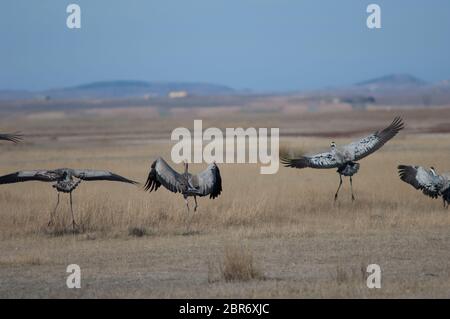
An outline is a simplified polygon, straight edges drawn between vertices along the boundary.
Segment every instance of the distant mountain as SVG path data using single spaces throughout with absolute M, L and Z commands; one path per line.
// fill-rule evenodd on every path
M 435 106 L 450 105 L 450 80 L 446 80 L 430 83 L 408 74 L 391 74 L 357 83 L 353 85 L 332 88 L 309 92 L 303 92 L 304 95 L 311 100 L 321 99 L 327 101 L 337 100 L 357 107 L 371 105 L 371 107 L 384 106 L 397 107 L 428 107 Z
M 338 88 L 332 93 L 339 97 L 341 101 L 352 100 L 359 97 L 372 98 L 376 101 L 375 105 L 406 106 L 416 107 L 414 106 L 427 107 L 437 105 L 450 105 L 450 81 L 443 81 L 435 83 L 429 83 L 411 75 L 407 74 L 392 74 L 376 78 L 361 82 L 349 87 Z
M 374 107 L 387 105 L 392 106 L 422 107 L 450 105 L 450 79 L 434 83 L 428 83 L 409 74 L 392 74 L 361 82 L 353 85 L 311 91 L 276 93 L 278 92 L 265 92 L 259 93 L 249 90 L 235 90 L 226 86 L 209 83 L 172 82 L 114 81 L 93 82 L 72 87 L 48 90 L 36 92 L 28 91 L 0 90 L 0 99 L 3 105 L 17 105 L 23 108 L 28 102 L 32 104 L 38 101 L 41 106 L 52 105 L 61 108 L 63 104 L 72 107 L 85 103 L 87 107 L 92 107 L 91 99 L 95 101 L 96 108 L 101 102 L 107 105 L 118 104 L 123 105 L 124 100 L 132 100 L 132 105 L 157 105 L 162 107 L 175 106 L 188 106 L 242 105 L 247 101 L 261 96 L 278 95 L 303 95 L 303 102 L 319 103 L 316 101 L 340 101 L 356 107 L 364 107 L 368 105 Z M 16 104 L 10 103 L 16 99 Z
M 366 88 L 372 91 L 379 90 L 387 90 L 408 89 L 420 87 L 427 85 L 427 82 L 408 74 L 392 74 L 381 77 L 372 79 L 362 82 L 356 84 L 356 86 Z
M 80 98 L 84 99 L 93 98 L 119 98 L 142 97 L 161 97 L 168 96 L 170 92 L 179 91 L 183 91 L 190 95 L 200 96 L 217 95 L 226 95 L 234 92 L 234 90 L 226 86 L 207 83 L 169 82 L 155 82 L 133 81 L 106 81 L 102 82 L 96 82 L 80 85 L 75 87 L 44 91 L 44 95 L 54 98 Z
M 120 80 L 118 81 L 106 81 L 89 83 L 73 87 L 54 89 L 36 92 L 22 91 L 0 91 L 0 99 L 6 100 L 15 99 L 68 99 L 102 99 L 133 98 L 166 97 L 171 92 L 176 92 L 183 91 L 186 95 L 195 96 L 229 95 L 235 92 L 232 88 L 222 85 L 207 83 L 171 82 L 159 82 L 129 81 Z

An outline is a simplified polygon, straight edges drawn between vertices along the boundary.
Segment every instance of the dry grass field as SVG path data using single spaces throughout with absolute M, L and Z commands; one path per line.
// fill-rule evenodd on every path
M 217 200 L 199 199 L 199 211 L 188 216 L 181 196 L 162 189 L 150 194 L 132 185 L 109 182 L 83 182 L 74 193 L 75 215 L 81 230 L 76 234 L 70 233 L 70 213 L 67 196 L 63 196 L 54 227 L 47 227 L 48 217 L 56 202 L 56 194 L 50 184 L 34 182 L 0 186 L 0 298 L 7 298 L 254 298 L 387 298 L 450 297 L 450 211 L 442 209 L 442 202 L 425 197 L 397 177 L 396 166 L 401 163 L 426 165 L 450 172 L 450 109 L 400 111 L 408 127 L 378 152 L 361 161 L 361 169 L 354 179 L 356 201 L 352 204 L 347 178 L 336 205 L 332 200 L 340 179 L 334 170 L 296 170 L 281 167 L 276 175 L 259 175 L 259 165 L 220 164 L 224 191 Z M 0 175 L 24 169 L 69 167 L 107 169 L 143 183 L 153 159 L 160 154 L 170 161 L 170 131 L 177 126 L 192 128 L 195 116 L 158 118 L 151 114 L 118 113 L 97 114 L 88 118 L 85 114 L 44 113 L 11 115 L 0 120 L 1 131 L 21 130 L 26 135 L 24 144 L 15 145 L 1 142 Z M 331 140 L 344 143 L 388 124 L 397 113 L 393 111 L 310 113 L 292 115 L 252 114 L 204 117 L 204 126 L 233 127 L 280 127 L 283 145 L 309 151 L 326 150 Z M 365 268 L 372 263 L 380 264 L 382 271 L 382 289 L 367 289 Z M 66 267 L 70 264 L 80 264 L 82 289 L 68 289 Z M 192 165 L 191 171 L 196 172 L 207 165 Z M 185 232 L 189 217 L 191 232 Z

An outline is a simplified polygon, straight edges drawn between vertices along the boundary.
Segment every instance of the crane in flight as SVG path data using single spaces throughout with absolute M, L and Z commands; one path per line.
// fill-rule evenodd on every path
M 378 150 L 388 141 L 398 134 L 398 132 L 404 128 L 404 123 L 400 117 L 396 117 L 390 125 L 382 130 L 374 133 L 359 140 L 343 146 L 338 146 L 332 141 L 329 151 L 309 156 L 303 156 L 293 159 L 282 157 L 279 160 L 287 167 L 302 169 L 307 167 L 317 169 L 324 169 L 337 168 L 340 180 L 339 185 L 334 197 L 335 202 L 337 200 L 339 191 L 343 183 L 342 176 L 346 176 L 350 177 L 350 181 L 352 202 L 355 198 L 353 193 L 352 176 L 359 172 L 360 164 L 356 162 Z
M 20 171 L 6 175 L 0 177 L 0 184 L 7 184 L 30 181 L 55 182 L 52 186 L 57 192 L 57 203 L 50 215 L 50 219 L 48 226 L 52 225 L 55 213 L 56 213 L 60 200 L 60 193 L 68 193 L 70 198 L 70 207 L 72 218 L 72 227 L 74 231 L 76 224 L 73 211 L 72 193 L 79 185 L 83 181 L 110 181 L 123 182 L 133 184 L 139 184 L 134 181 L 108 171 L 84 169 L 80 169 L 60 168 L 61 169 L 49 170 L 38 170 Z
M 152 163 L 145 186 L 144 185 L 145 190 L 150 192 L 155 191 L 162 185 L 167 189 L 174 193 L 181 193 L 184 199 L 189 213 L 190 210 L 188 201 L 188 197 L 194 197 L 195 206 L 194 207 L 194 213 L 197 209 L 197 197 L 209 196 L 210 199 L 214 199 L 220 195 L 222 191 L 222 180 L 218 166 L 214 163 L 209 164 L 205 170 L 195 175 L 188 173 L 188 163 L 184 161 L 184 173 L 179 173 L 172 169 L 163 158 L 160 157 Z
M 450 173 L 442 174 L 438 174 L 433 166 L 428 169 L 420 166 L 399 165 L 398 168 L 399 175 L 401 180 L 411 185 L 415 188 L 422 191 L 426 195 L 432 198 L 442 197 L 444 208 L 448 208 L 450 201 Z

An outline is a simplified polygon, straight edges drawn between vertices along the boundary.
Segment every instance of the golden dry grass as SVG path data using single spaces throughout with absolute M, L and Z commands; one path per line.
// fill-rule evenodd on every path
M 442 208 L 442 203 L 424 196 L 397 178 L 396 166 L 401 163 L 426 165 L 449 170 L 450 140 L 447 134 L 412 134 L 418 127 L 413 126 L 388 144 L 379 152 L 361 161 L 361 170 L 354 179 L 356 201 L 351 203 L 348 180 L 344 181 L 338 202 L 333 204 L 333 196 L 338 184 L 338 175 L 332 170 L 316 171 L 281 168 L 277 175 L 259 175 L 259 165 L 220 164 L 224 191 L 217 200 L 199 199 L 199 211 L 188 216 L 181 196 L 162 190 L 149 194 L 131 185 L 108 182 L 83 182 L 74 194 L 75 215 L 82 231 L 71 235 L 68 197 L 62 197 L 55 226 L 47 228 L 47 221 L 56 201 L 56 195 L 50 185 L 41 182 L 0 186 L 0 297 L 7 297 L 235 297 L 339 298 L 356 297 L 370 298 L 383 297 L 450 297 L 450 255 L 450 213 Z M 162 138 L 164 130 L 156 121 L 148 123 L 156 126 L 151 139 L 145 140 L 131 119 L 110 123 L 112 132 L 116 124 L 123 137 L 101 133 L 108 125 L 100 120 L 85 123 L 78 138 L 53 139 L 48 137 L 67 134 L 71 128 L 50 128 L 51 134 L 27 138 L 23 145 L 1 145 L 0 175 L 22 169 L 69 167 L 107 169 L 144 183 L 152 159 L 159 155 L 169 158 L 171 144 Z M 328 148 L 330 139 L 314 137 L 283 137 L 282 144 L 301 150 L 313 151 Z M 383 270 L 382 289 L 371 290 L 366 287 L 363 269 L 370 263 L 378 263 Z M 65 288 L 66 266 L 73 263 L 80 264 L 82 271 L 82 288 L 77 291 Z M 18 118 L 16 123 L 28 123 L 30 132 L 39 132 L 46 122 L 28 122 Z M 188 127 L 193 123 L 175 120 L 165 122 L 169 128 L 181 124 Z M 191 171 L 198 171 L 206 165 L 193 165 Z M 352 139 L 334 138 L 337 143 L 345 143 Z M 329 132 L 341 125 L 330 122 Z M 186 226 L 189 221 L 192 232 L 186 234 Z M 252 280 L 226 280 L 234 277 Z M 382 113 L 382 119 L 392 117 Z M 4 128 L 13 124 L 1 123 Z
M 261 280 L 265 279 L 263 275 L 256 264 L 254 258 L 252 251 L 247 247 L 233 243 L 231 244 L 227 244 L 224 249 L 223 256 L 218 256 L 215 260 L 211 260 L 209 264 L 208 275 L 208 282 L 213 283 L 222 280 L 227 282 L 240 281 Z

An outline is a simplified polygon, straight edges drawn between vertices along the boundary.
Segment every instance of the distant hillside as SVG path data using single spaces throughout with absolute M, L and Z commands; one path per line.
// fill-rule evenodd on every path
M 402 89 L 407 89 L 424 86 L 428 83 L 411 75 L 407 74 L 392 74 L 385 76 L 368 80 L 363 82 L 357 83 L 356 86 L 360 87 L 364 87 L 370 90 L 378 90 L 383 89 L 381 90 Z
M 375 101 L 372 105 L 408 106 L 415 107 L 426 107 L 436 105 L 450 105 L 450 86 L 449 81 L 443 81 L 436 83 L 429 83 L 411 75 L 407 74 L 392 74 L 357 83 L 354 86 L 338 88 L 327 93 L 328 94 L 333 94 L 340 97 L 341 101 L 349 101 L 358 98 L 371 98 Z
M 301 103 L 314 105 L 321 102 L 330 103 L 337 101 L 351 105 L 356 108 L 385 106 L 394 107 L 421 107 L 444 106 L 450 105 L 450 79 L 434 83 L 430 83 L 408 74 L 392 74 L 357 83 L 353 85 L 309 91 L 279 93 L 275 92 L 257 92 L 249 90 L 235 90 L 226 86 L 208 83 L 170 82 L 120 81 L 112 81 L 94 82 L 72 87 L 48 90 L 37 92 L 28 91 L 0 90 L 0 103 L 9 107 L 26 108 L 37 103 L 44 107 L 63 108 L 67 106 L 73 108 L 92 107 L 93 102 L 97 107 L 105 101 L 104 107 L 115 105 L 122 105 L 127 101 L 133 105 L 150 105 L 163 108 L 185 106 L 242 106 L 252 100 L 259 100 L 261 96 L 302 96 Z
M 43 99 L 104 99 L 127 98 L 137 98 L 164 97 L 168 96 L 170 92 L 178 91 L 184 91 L 187 95 L 194 96 L 227 95 L 234 93 L 233 89 L 229 87 L 221 85 L 208 83 L 167 82 L 166 82 L 122 81 L 113 81 L 95 82 L 72 87 L 48 90 L 36 92 L 20 91 L 0 91 L 0 99 L 28 99 L 32 98 Z
M 51 90 L 44 92 L 45 95 L 54 98 L 119 98 L 142 97 L 161 97 L 168 96 L 169 92 L 180 91 L 184 91 L 189 95 L 201 96 L 216 95 L 226 95 L 235 91 L 231 88 L 221 85 L 206 83 L 163 82 L 126 81 L 107 81 L 103 82 L 96 82 L 65 89 Z

